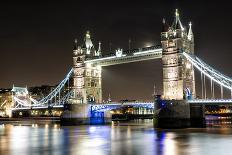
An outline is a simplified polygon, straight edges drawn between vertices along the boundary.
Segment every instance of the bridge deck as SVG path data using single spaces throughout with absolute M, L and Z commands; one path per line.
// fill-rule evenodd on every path
M 193 100 L 189 100 L 188 103 L 192 104 L 196 104 L 211 105 L 232 105 L 232 99 L 197 99 Z
M 116 56 L 116 55 L 105 57 L 94 59 L 90 59 L 85 61 L 85 63 L 94 64 L 94 65 L 103 66 L 107 66 L 119 64 L 134 62 L 148 60 L 153 59 L 157 59 L 162 58 L 162 48 L 153 47 L 146 50 L 142 50 L 137 52 L 130 53 L 121 55 L 122 56 Z

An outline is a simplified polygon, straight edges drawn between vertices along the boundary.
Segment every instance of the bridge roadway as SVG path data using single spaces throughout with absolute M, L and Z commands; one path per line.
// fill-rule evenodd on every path
M 192 100 L 188 100 L 188 103 L 192 104 L 196 104 L 211 105 L 232 105 L 232 99 L 196 99 Z
M 121 103 L 117 102 L 111 102 L 113 103 L 99 104 L 91 104 L 91 110 L 94 111 L 98 112 L 111 110 L 127 106 L 138 107 L 150 109 L 154 109 L 154 102 L 125 102 Z M 188 100 L 188 103 L 193 104 L 210 105 L 232 105 L 232 99 L 195 99 L 193 100 Z M 49 107 L 47 106 L 31 106 L 31 107 L 13 108 L 12 109 L 13 111 L 18 110 L 33 110 L 46 109 Z M 53 105 L 55 106 L 51 106 L 51 108 L 62 108 L 65 106 L 61 105 Z
M 119 108 L 125 106 L 141 107 L 146 108 L 153 109 L 154 107 L 154 103 L 152 102 L 123 102 L 125 103 L 111 102 L 113 103 L 101 104 L 91 104 L 91 109 L 92 111 L 96 111 L 97 112 L 110 110 Z M 32 106 L 30 107 L 25 107 L 19 108 L 21 107 L 15 108 L 11 108 L 12 111 L 23 110 L 38 110 L 47 109 L 48 107 L 49 106 Z M 52 108 L 62 108 L 65 106 L 63 105 L 53 105 L 55 106 L 50 106 Z
M 95 58 L 87 59 L 85 62 L 85 63 L 94 65 L 99 66 L 107 66 L 119 64 L 134 62 L 141 61 L 145 60 L 158 59 L 162 58 L 162 49 L 160 45 L 156 46 L 149 47 L 136 49 L 128 51 L 125 51 L 120 55 L 113 54 L 104 56 L 99 58 Z

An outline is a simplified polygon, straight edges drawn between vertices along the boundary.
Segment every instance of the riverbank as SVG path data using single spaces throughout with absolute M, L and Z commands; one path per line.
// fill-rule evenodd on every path
M 39 120 L 54 120 L 59 121 L 60 119 L 60 117 L 28 117 L 14 118 L 2 118 L 4 117 L 0 118 L 0 123 L 2 121 L 6 122 L 4 121 L 24 121 Z

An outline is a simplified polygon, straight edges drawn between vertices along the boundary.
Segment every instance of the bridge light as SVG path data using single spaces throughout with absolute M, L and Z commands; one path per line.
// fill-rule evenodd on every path
M 86 67 L 89 68 L 91 68 L 92 65 L 90 63 L 86 63 Z
M 177 31 L 174 31 L 174 35 L 175 37 L 177 33 L 175 32 Z
M 191 64 L 189 63 L 187 63 L 186 66 L 187 69 L 191 69 Z
M 122 57 L 123 55 L 123 49 L 118 48 L 116 51 L 116 57 Z
M 152 43 L 148 42 L 146 42 L 145 45 L 145 47 L 151 47 L 152 45 Z
M 101 70 L 101 66 L 99 65 L 98 64 L 96 68 L 98 69 L 96 70 Z

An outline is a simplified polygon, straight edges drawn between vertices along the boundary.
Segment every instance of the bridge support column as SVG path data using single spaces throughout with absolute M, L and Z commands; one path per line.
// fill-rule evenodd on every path
M 154 123 L 154 127 L 161 128 L 183 128 L 190 127 L 190 111 L 189 104 L 184 100 L 157 100 L 155 103 L 154 120 L 153 118 Z
M 154 127 L 161 128 L 175 128 L 196 127 L 201 127 L 201 128 L 206 126 L 205 119 L 205 106 L 200 104 L 195 104 L 189 103 L 185 100 L 163 100 L 159 97 L 161 96 L 156 96 L 156 97 L 154 105 Z
M 97 125 L 95 124 L 102 125 L 111 123 L 112 119 L 112 115 L 109 111 L 105 111 L 103 112 L 92 112 L 91 115 L 90 121 L 90 125 Z
M 205 117 L 205 107 L 204 105 L 194 104 L 190 104 L 190 117 L 191 127 L 204 127 L 206 126 Z
M 100 112 L 93 112 L 91 109 L 91 104 L 67 104 L 65 105 L 64 106 L 64 111 L 61 117 L 61 125 L 89 125 L 102 124 L 106 124 L 111 123 L 112 117 L 112 113 L 111 115 L 110 111 Z
M 61 116 L 60 121 L 61 125 L 85 125 L 90 124 L 91 110 L 91 105 L 87 104 L 65 104 L 64 107 L 64 111 L 62 115 Z

